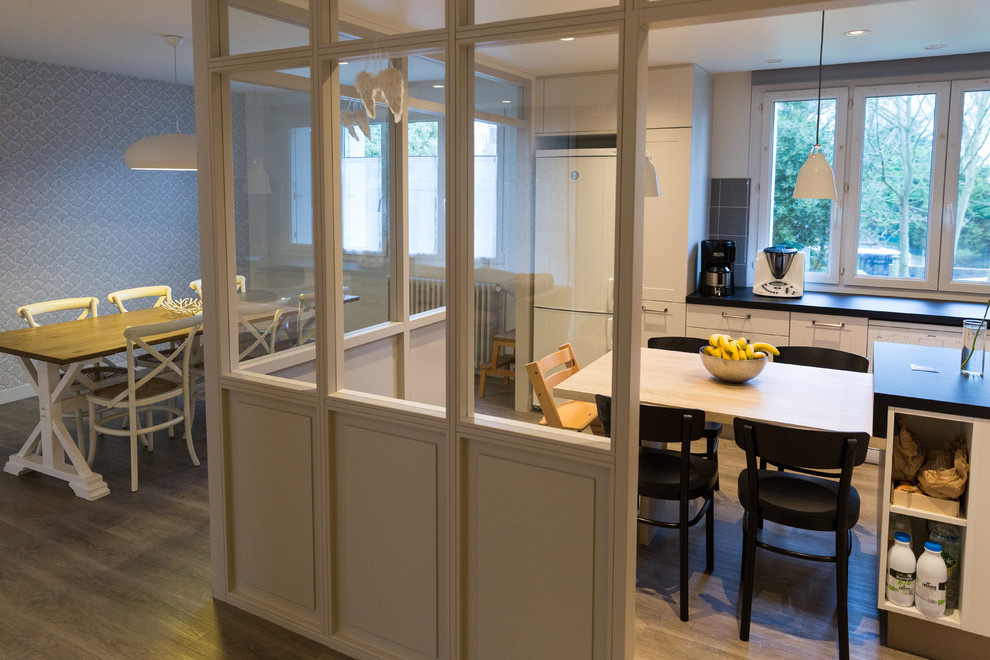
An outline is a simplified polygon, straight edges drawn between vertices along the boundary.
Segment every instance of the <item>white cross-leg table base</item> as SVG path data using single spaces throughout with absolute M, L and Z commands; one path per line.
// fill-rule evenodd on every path
M 101 475 L 91 471 L 87 462 L 63 422 L 64 399 L 72 383 L 77 379 L 84 363 L 73 363 L 62 373 L 58 365 L 45 362 L 36 362 L 22 357 L 21 362 L 39 399 L 39 421 L 20 451 L 10 457 L 4 468 L 5 472 L 16 475 L 32 470 L 66 481 L 78 497 L 89 500 L 96 500 L 109 494 L 109 490 Z M 40 443 L 40 455 L 34 452 Z

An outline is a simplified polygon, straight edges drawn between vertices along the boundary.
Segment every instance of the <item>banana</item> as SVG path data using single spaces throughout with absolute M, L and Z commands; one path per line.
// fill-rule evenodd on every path
M 752 344 L 754 351 L 763 351 L 775 355 L 779 355 L 778 349 L 772 345 L 762 342 L 756 342 Z
M 740 348 L 745 349 L 748 343 L 746 338 L 745 337 L 741 337 L 737 340 L 740 347 Z
M 719 335 L 718 340 L 719 346 L 724 353 L 731 353 L 732 351 L 727 335 Z
M 722 335 L 719 333 L 714 333 L 710 335 L 708 342 L 711 346 L 717 348 L 719 345 L 719 339 Z
M 754 359 L 755 355 L 755 350 L 751 344 L 750 345 L 746 345 L 746 359 Z
M 705 354 L 711 356 L 719 357 L 720 355 L 717 349 L 711 346 L 705 346 L 704 349 Z
M 759 359 L 767 357 L 767 353 L 760 351 L 755 351 L 754 354 L 754 359 Z

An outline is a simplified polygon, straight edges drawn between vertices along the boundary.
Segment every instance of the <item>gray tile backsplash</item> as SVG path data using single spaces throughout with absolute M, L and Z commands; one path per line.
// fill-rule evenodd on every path
M 746 254 L 749 220 L 750 188 L 750 178 L 712 178 L 711 183 L 709 228 L 710 239 L 733 240 L 736 244 L 736 257 L 735 268 L 737 285 L 742 281 L 746 266 Z

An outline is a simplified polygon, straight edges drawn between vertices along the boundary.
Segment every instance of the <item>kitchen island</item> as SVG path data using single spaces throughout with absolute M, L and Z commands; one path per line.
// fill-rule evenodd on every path
M 990 433 L 990 382 L 985 378 L 963 377 L 960 372 L 960 350 L 954 349 L 878 342 L 874 347 L 874 435 L 887 438 L 878 497 L 878 556 L 880 567 L 878 583 L 878 607 L 887 614 L 887 646 L 934 658 L 990 657 L 990 594 L 985 587 L 990 583 L 990 563 L 986 562 L 985 549 L 990 543 Z M 953 525 L 960 530 L 961 552 L 958 606 L 935 620 L 925 618 L 915 607 L 900 607 L 885 600 L 886 557 L 888 533 L 894 519 L 908 522 L 917 543 L 927 539 L 927 526 L 934 522 Z M 921 499 L 916 505 L 892 504 L 892 445 L 901 428 L 909 428 L 924 451 L 942 449 L 946 440 L 960 435 L 965 441 L 969 456 L 970 471 L 966 490 L 960 498 L 958 511 L 952 510 L 950 501 Z

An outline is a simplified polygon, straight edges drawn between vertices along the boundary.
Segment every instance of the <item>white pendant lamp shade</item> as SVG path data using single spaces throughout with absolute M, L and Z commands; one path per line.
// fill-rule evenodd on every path
M 133 170 L 166 170 L 193 171 L 197 170 L 196 155 L 196 139 L 194 135 L 178 133 L 170 133 L 151 136 L 137 140 L 125 150 L 124 159 L 126 166 Z
M 137 140 L 125 150 L 124 159 L 126 166 L 133 170 L 156 170 L 193 171 L 197 170 L 196 146 L 196 136 L 178 132 L 178 119 L 176 119 L 176 133 L 154 135 Z M 165 35 L 165 40 L 173 48 L 173 79 L 177 85 L 177 66 L 176 47 L 183 41 L 183 37 L 175 35 Z
M 645 197 L 660 197 L 659 182 L 658 174 L 651 161 L 651 156 L 647 152 L 645 166 L 643 184 Z
M 793 199 L 837 199 L 833 170 L 826 158 L 824 148 L 819 145 L 819 138 L 821 111 L 821 100 L 825 11 L 822 11 L 818 76 L 818 105 L 816 119 L 816 134 L 815 143 L 806 161 L 799 171 L 793 193 Z
M 833 171 L 825 155 L 824 150 L 820 145 L 815 145 L 806 161 L 799 170 L 793 194 L 794 199 L 836 199 L 837 197 Z

